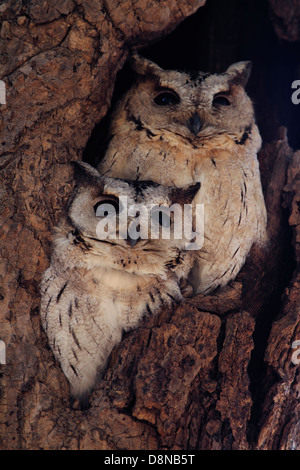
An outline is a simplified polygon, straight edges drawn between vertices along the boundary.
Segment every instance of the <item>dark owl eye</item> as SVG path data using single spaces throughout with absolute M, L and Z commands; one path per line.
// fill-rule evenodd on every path
M 174 91 L 170 90 L 166 90 L 159 93 L 158 93 L 154 99 L 154 101 L 157 105 L 162 106 L 174 105 L 179 103 L 180 99 L 178 95 Z
M 95 214 L 98 217 L 105 217 L 118 214 L 121 212 L 120 208 L 120 204 L 118 199 L 104 199 L 106 200 L 102 200 L 95 204 L 94 208 Z
M 222 106 L 230 106 L 231 104 L 230 100 L 223 94 L 216 94 L 213 99 L 213 106 L 217 106 L 215 107 Z

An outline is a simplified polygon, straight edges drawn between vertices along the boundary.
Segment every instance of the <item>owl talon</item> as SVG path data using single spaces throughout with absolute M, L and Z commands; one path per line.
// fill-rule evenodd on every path
M 185 280 L 180 284 L 180 289 L 183 297 L 186 298 L 190 298 L 194 296 L 194 291 L 192 286 Z

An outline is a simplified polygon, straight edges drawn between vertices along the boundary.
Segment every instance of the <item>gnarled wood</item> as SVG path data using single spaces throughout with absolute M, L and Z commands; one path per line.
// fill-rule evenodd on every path
M 299 314 L 300 294 L 299 264 L 300 256 L 299 208 L 300 188 L 299 152 L 292 152 L 283 130 L 276 141 L 265 145 L 260 155 L 263 183 L 268 208 L 270 243 L 268 253 L 254 249 L 235 282 L 224 289 L 209 296 L 188 297 L 182 304 L 155 317 L 145 319 L 137 330 L 128 333 L 112 353 L 105 375 L 91 397 L 91 408 L 84 413 L 69 407 L 67 381 L 49 349 L 39 319 L 39 281 L 49 262 L 51 230 L 74 184 L 68 163 L 80 158 L 94 126 L 106 113 L 110 104 L 116 74 L 126 60 L 129 48 L 145 45 L 172 30 L 177 24 L 204 4 L 205 0 L 183 1 L 170 0 L 152 1 L 58 0 L 54 2 L 26 2 L 6 0 L 0 5 L 1 33 L 1 53 L 0 78 L 4 80 L 7 88 L 7 104 L 1 106 L 0 243 L 0 339 L 5 341 L 7 365 L 0 365 L 0 447 L 4 449 L 276 449 L 299 448 L 299 369 L 291 360 L 291 343 L 300 338 Z M 291 279 L 291 260 L 294 273 Z M 282 299 L 281 292 L 288 286 Z

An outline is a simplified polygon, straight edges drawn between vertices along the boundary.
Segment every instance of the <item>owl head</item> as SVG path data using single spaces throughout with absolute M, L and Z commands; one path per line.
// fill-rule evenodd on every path
M 168 266 L 175 266 L 180 264 L 181 258 L 180 253 L 186 250 L 187 246 L 196 235 L 192 228 L 184 229 L 184 209 L 184 205 L 190 205 L 200 186 L 200 183 L 195 184 L 181 188 L 168 187 L 147 181 L 140 182 L 128 181 L 101 176 L 96 169 L 85 163 L 76 162 L 74 166 L 77 184 L 68 206 L 68 240 L 74 248 L 82 251 L 83 263 L 93 267 L 97 266 L 108 267 L 132 273 L 146 274 L 158 274 Z M 181 220 L 181 230 L 179 238 L 176 234 Z
M 232 64 L 224 73 L 187 72 L 163 69 L 149 60 L 134 54 L 131 61 L 132 66 L 137 75 L 137 81 L 126 95 L 121 106 L 125 110 L 127 120 L 134 121 L 136 125 L 154 134 L 170 132 L 176 134 L 176 138 L 181 137 L 196 144 L 203 139 L 219 134 L 233 134 L 241 135 L 246 127 L 250 128 L 254 120 L 253 108 L 250 100 L 245 91 L 245 87 L 251 71 L 251 62 L 246 61 Z M 115 125 L 119 125 L 116 118 Z

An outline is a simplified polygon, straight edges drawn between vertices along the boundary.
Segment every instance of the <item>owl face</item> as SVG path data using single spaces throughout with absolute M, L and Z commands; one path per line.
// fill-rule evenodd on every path
M 193 236 L 192 232 L 182 230 L 182 237 L 175 238 L 175 217 L 180 218 L 184 228 L 184 211 L 179 211 L 185 204 L 189 206 L 200 187 L 199 183 L 182 188 L 178 188 L 162 186 L 152 182 L 137 182 L 127 181 L 106 177 L 101 177 L 97 170 L 85 163 L 75 163 L 75 175 L 78 185 L 69 206 L 68 215 L 72 230 L 70 236 L 73 243 L 82 249 L 90 266 L 112 267 L 130 272 L 151 272 L 155 275 L 155 265 L 162 265 L 169 262 L 183 250 L 190 241 Z M 177 208 L 178 212 L 169 210 L 170 206 Z
M 132 62 L 133 67 L 138 75 L 138 81 L 126 97 L 125 108 L 127 115 L 127 119 L 135 122 L 137 126 L 143 127 L 154 134 L 162 132 L 176 133 L 176 138 L 181 137 L 196 144 L 202 140 L 216 134 L 226 134 L 235 133 L 240 134 L 247 126 L 251 126 L 253 118 L 253 111 L 251 102 L 244 89 L 250 74 L 251 62 L 241 62 L 231 65 L 223 74 L 212 74 L 200 72 L 187 73 L 168 70 L 164 70 L 152 62 L 138 56 L 134 56 Z

